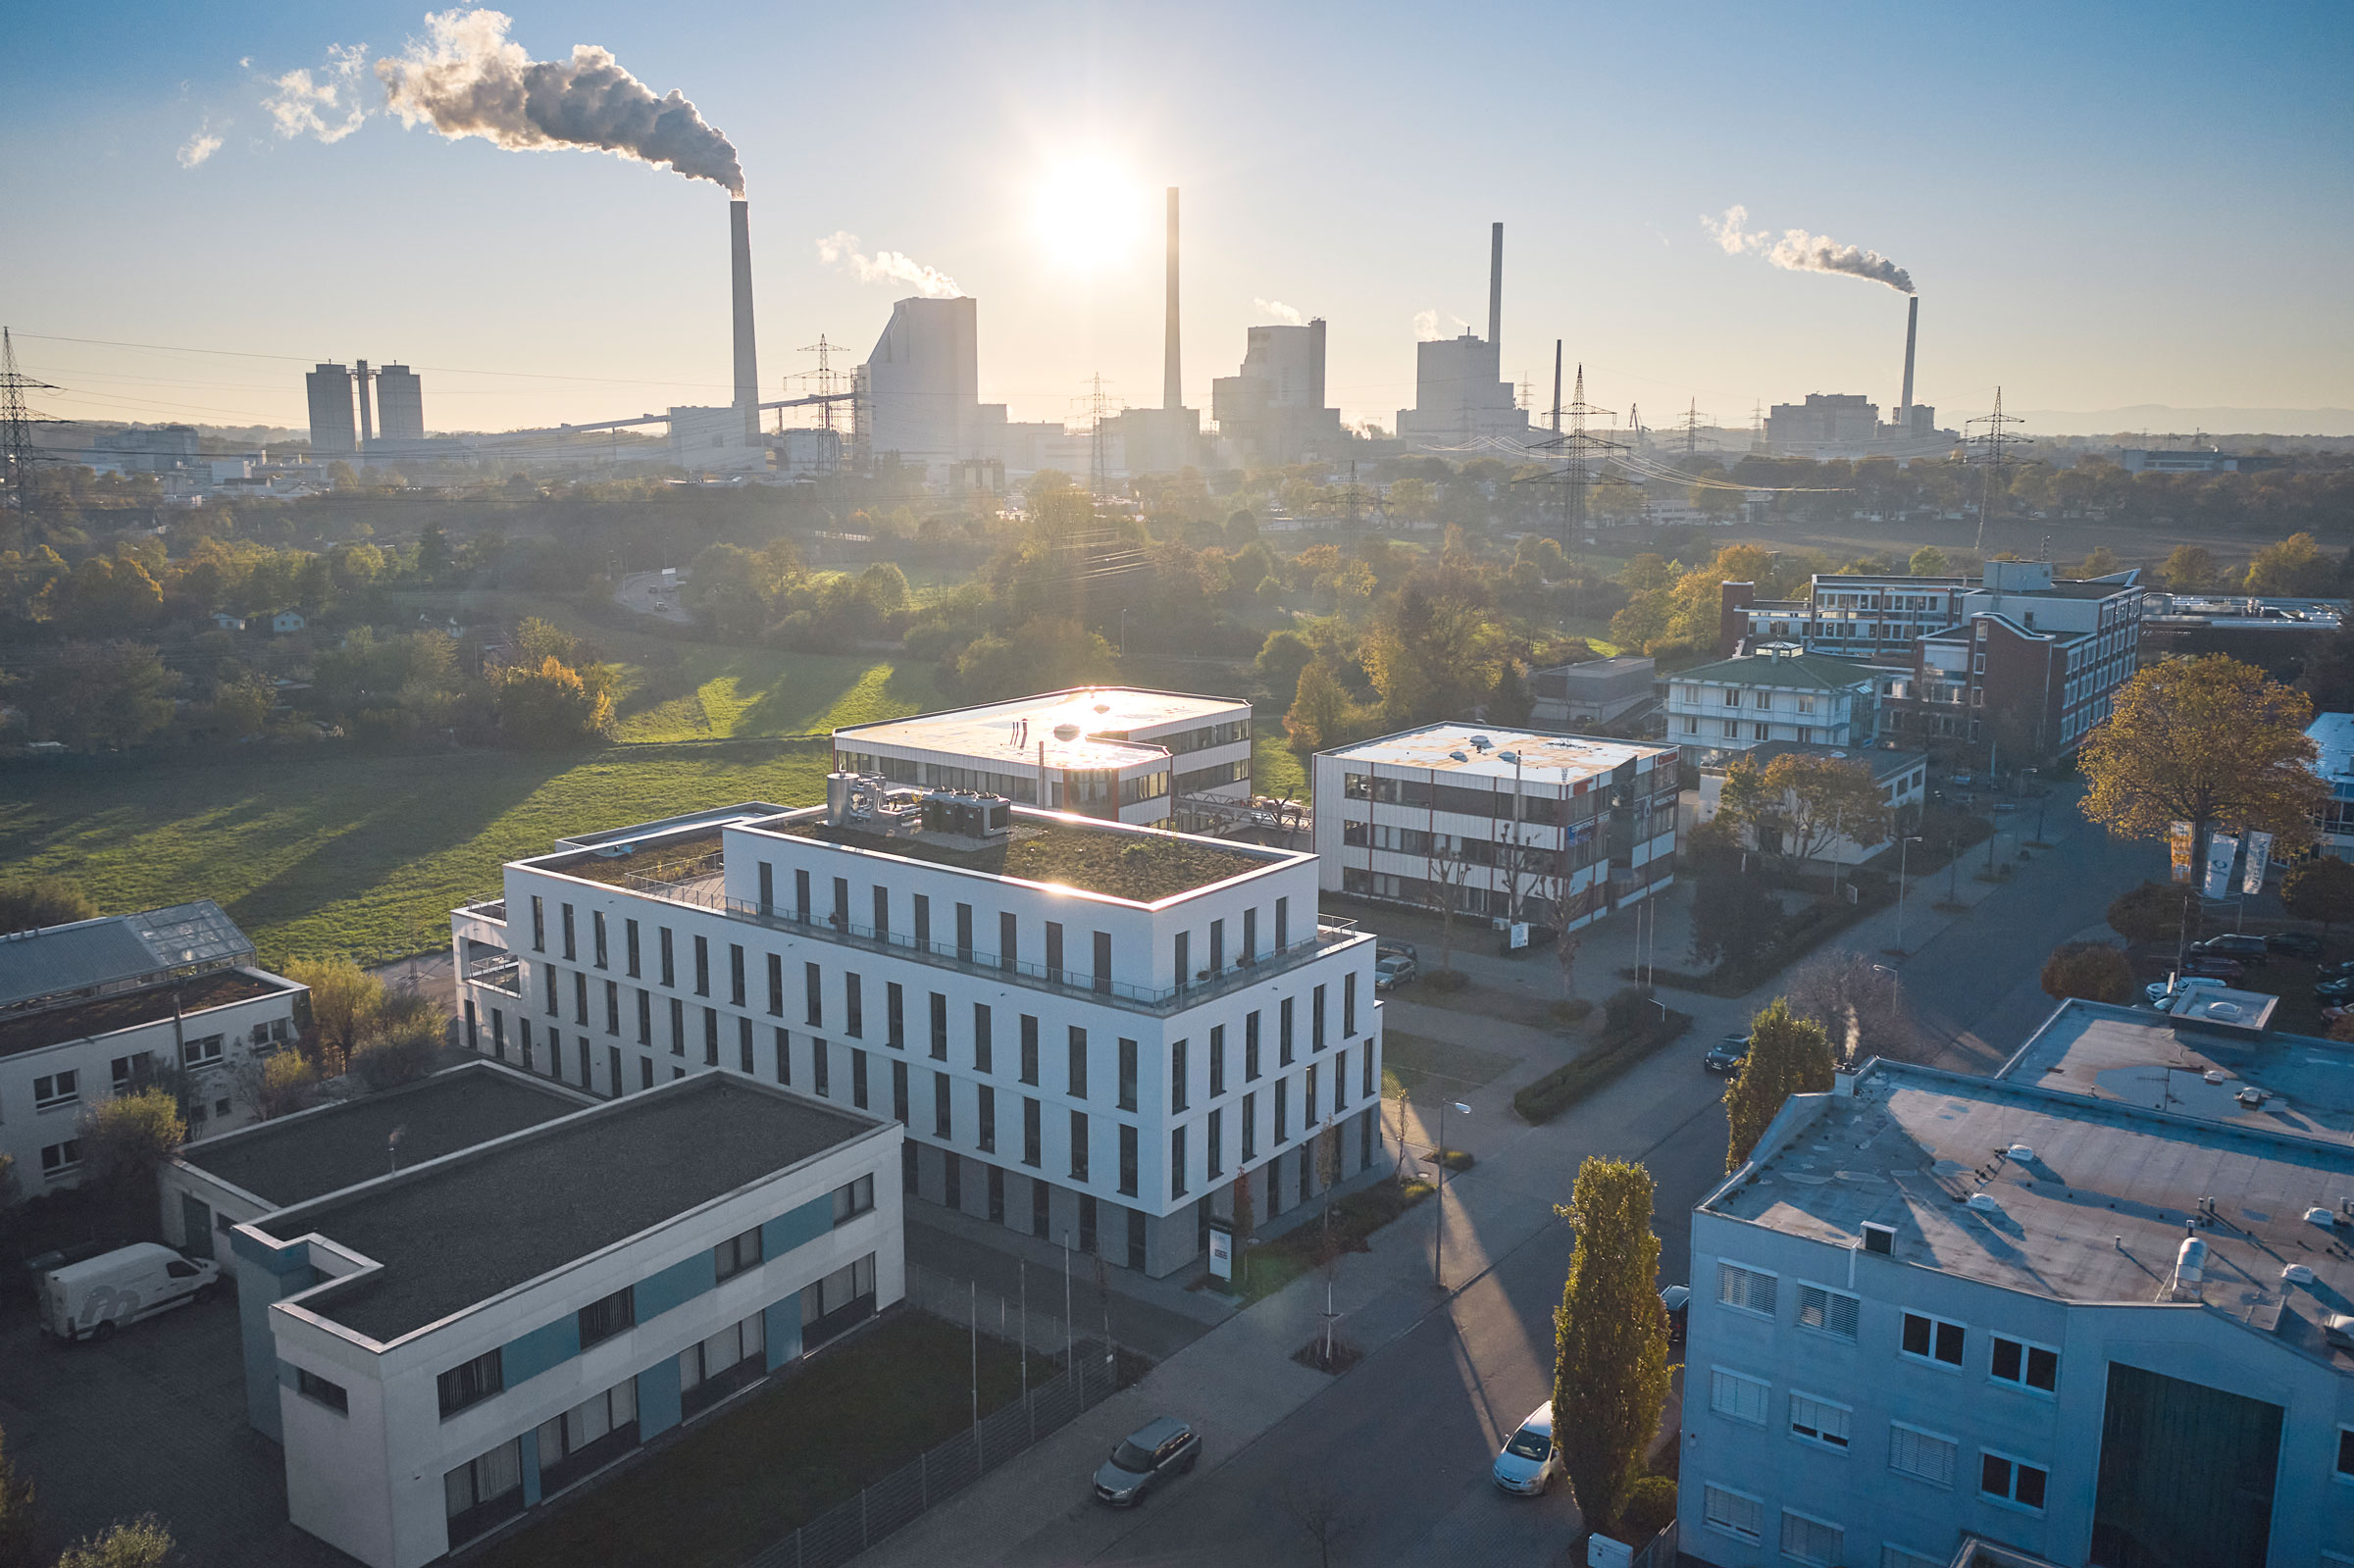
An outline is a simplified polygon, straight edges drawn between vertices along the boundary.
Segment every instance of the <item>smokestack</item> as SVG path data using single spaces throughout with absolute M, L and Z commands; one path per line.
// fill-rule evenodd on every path
M 1501 366 L 1500 347 L 1504 243 L 1504 225 L 1497 221 L 1492 228 L 1491 283 L 1488 333 L 1488 344 L 1498 351 L 1498 361 Z
M 746 444 L 758 444 L 758 391 L 748 233 L 748 209 L 745 199 L 731 199 L 734 366 L 735 403 L 742 413 Z
M 1914 392 L 1915 360 L 1918 320 L 1919 295 L 1915 293 L 1909 300 L 1907 336 L 1902 386 L 1902 394 L 1897 421 L 1899 437 L 1911 434 L 1912 418 L 1911 414 Z
M 1180 354 L 1179 257 L 1179 189 L 1169 186 L 1167 193 L 1166 284 L 1163 409 L 1175 412 L 1182 405 Z
M 1326 402 L 1326 361 L 1327 324 L 1322 318 L 1315 318 L 1307 322 L 1308 369 L 1308 406 L 1311 412 L 1321 414 Z
M 355 361 L 354 379 L 357 386 L 360 446 L 363 451 L 372 444 L 375 437 L 375 423 L 371 388 L 372 375 L 366 360 Z
M 1562 363 L 1562 340 L 1557 338 L 1553 403 L 1551 417 L 1552 430 L 1557 436 L 1561 432 Z

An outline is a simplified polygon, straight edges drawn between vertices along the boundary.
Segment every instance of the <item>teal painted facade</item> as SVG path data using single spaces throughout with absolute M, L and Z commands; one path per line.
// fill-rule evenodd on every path
M 281 1372 L 268 1316 L 270 1304 L 311 1287 L 320 1278 L 309 1263 L 307 1242 L 300 1240 L 274 1246 L 232 1230 L 231 1252 L 236 1277 L 240 1336 L 249 1423 L 272 1442 L 283 1444 L 280 1398 Z M 290 1372 L 281 1377 L 290 1386 Z
M 801 1245 L 829 1233 L 833 1227 L 833 1195 L 829 1193 L 795 1208 L 767 1222 L 761 1227 L 764 1260 L 781 1257 Z
M 793 1291 L 764 1309 L 764 1332 L 767 1369 L 772 1372 L 799 1356 L 801 1349 L 802 1316 L 799 1291 Z
M 538 1505 L 542 1492 L 539 1456 L 537 1443 L 538 1428 L 533 1428 L 521 1434 L 519 1443 L 522 1483 L 526 1507 Z
M 703 1249 L 679 1263 L 637 1283 L 634 1289 L 635 1319 L 641 1325 L 716 1287 L 716 1262 L 712 1249 Z
M 682 1378 L 676 1356 L 670 1356 L 640 1372 L 636 1380 L 640 1442 L 680 1425 L 682 1418 Z
M 550 1322 L 509 1341 L 502 1348 L 501 1368 L 506 1386 L 516 1387 L 581 1353 L 577 1313 Z

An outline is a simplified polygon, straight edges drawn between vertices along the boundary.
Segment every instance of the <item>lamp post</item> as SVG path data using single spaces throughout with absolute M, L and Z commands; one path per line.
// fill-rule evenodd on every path
M 1896 953 L 1900 956 L 1905 955 L 1904 930 L 1907 863 L 1910 842 L 1920 841 L 1920 835 L 1906 835 L 1900 839 L 1900 891 L 1897 922 Z
M 1444 1121 L 1441 1115 L 1441 1144 L 1436 1152 L 1439 1175 L 1434 1201 L 1434 1279 L 1441 1290 L 1445 1290 L 1443 1268 L 1444 1192 L 1449 1162 L 1446 1141 L 1443 1135 Z M 1453 1102 L 1452 1109 L 1467 1116 L 1471 1107 L 1461 1102 Z
M 2023 774 L 2037 778 L 2037 797 L 2038 805 L 2035 841 L 2038 846 L 2044 845 L 2045 807 L 2047 795 L 2040 782 L 2039 770 L 2032 767 L 2021 769 Z

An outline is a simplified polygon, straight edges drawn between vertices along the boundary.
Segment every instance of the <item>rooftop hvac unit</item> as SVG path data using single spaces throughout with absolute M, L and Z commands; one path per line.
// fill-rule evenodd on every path
M 1001 838 L 1011 832 L 1011 801 L 1002 795 L 935 790 L 923 799 L 923 824 L 926 831 L 957 835 L 974 838 Z
M 1864 1249 L 1868 1251 L 1892 1256 L 1895 1234 L 1893 1227 L 1866 1221 L 1861 1227 Z

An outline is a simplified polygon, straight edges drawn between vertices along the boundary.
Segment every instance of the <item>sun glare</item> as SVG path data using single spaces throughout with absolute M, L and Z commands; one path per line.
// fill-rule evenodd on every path
M 1135 253 L 1148 231 L 1148 192 L 1129 171 L 1100 155 L 1059 162 L 1044 171 L 1031 191 L 1031 223 L 1034 239 L 1049 264 L 1070 274 L 1091 275 L 1118 266 Z

